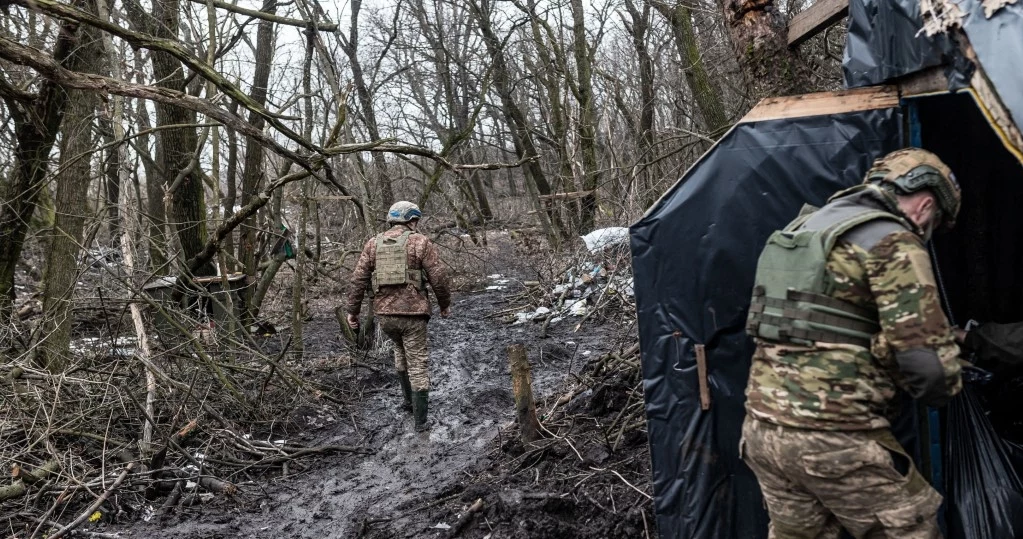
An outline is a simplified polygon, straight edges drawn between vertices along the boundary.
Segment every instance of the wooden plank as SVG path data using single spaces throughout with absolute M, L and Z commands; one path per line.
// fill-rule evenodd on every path
M 346 201 L 353 200 L 355 196 L 327 195 L 329 196 L 310 197 L 309 200 L 322 201 Z
M 900 94 L 904 97 L 916 97 L 935 94 L 948 93 L 948 79 L 944 72 L 944 67 L 940 66 L 936 66 L 901 78 L 895 82 L 899 89 Z
M 542 194 L 536 197 L 542 200 L 555 200 L 563 198 L 569 199 L 574 198 L 581 198 L 588 195 L 593 194 L 593 190 L 587 191 L 559 192 L 552 194 Z
M 798 45 L 846 17 L 849 10 L 849 0 L 818 0 L 812 6 L 794 16 L 788 23 L 788 46 L 793 47 Z
M 699 394 L 701 406 L 701 410 L 706 411 L 710 409 L 711 404 L 711 400 L 709 388 L 707 362 L 705 348 L 705 344 L 695 344 L 695 352 L 698 374 L 698 380 Z
M 741 119 L 739 123 L 842 113 L 897 107 L 899 103 L 899 96 L 896 86 L 878 86 L 842 91 L 817 93 L 794 96 L 765 98 Z

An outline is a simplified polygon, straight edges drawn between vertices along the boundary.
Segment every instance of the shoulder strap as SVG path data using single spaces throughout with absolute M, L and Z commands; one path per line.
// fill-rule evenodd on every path
M 824 248 L 826 253 L 830 253 L 836 241 L 840 237 L 846 232 L 862 224 L 876 220 L 887 220 L 894 221 L 905 226 L 906 224 L 905 220 L 886 211 L 870 209 L 864 211 L 836 223 L 826 228 L 823 233 Z

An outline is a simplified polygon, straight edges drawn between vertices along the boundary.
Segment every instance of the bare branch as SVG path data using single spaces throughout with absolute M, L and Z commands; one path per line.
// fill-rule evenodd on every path
M 273 15 L 256 10 L 248 9 L 232 4 L 218 0 L 213 0 L 211 3 L 206 0 L 189 0 L 195 3 L 204 5 L 211 4 L 216 8 L 243 15 L 280 24 L 324 31 L 329 32 L 335 32 L 338 28 L 338 24 L 320 23 L 298 19 L 293 19 L 281 16 Z

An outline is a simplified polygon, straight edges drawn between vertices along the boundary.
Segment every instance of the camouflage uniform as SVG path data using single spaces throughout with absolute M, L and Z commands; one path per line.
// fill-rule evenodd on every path
M 373 298 L 373 311 L 379 318 L 382 330 L 395 344 L 394 356 L 396 369 L 401 373 L 407 370 L 413 391 L 429 390 L 427 334 L 427 325 L 431 312 L 431 304 L 425 288 L 421 291 L 412 283 L 402 286 L 382 286 Z M 432 242 L 423 234 L 414 233 L 408 237 L 406 245 L 408 269 L 421 269 L 434 292 L 439 306 L 442 310 L 449 307 L 451 298 L 447 273 Z M 347 299 L 346 312 L 358 316 L 365 293 L 370 284 L 376 261 L 376 237 L 367 240 L 353 273 Z M 403 225 L 397 225 L 382 234 L 387 237 L 397 238 L 409 229 Z
M 771 519 L 770 537 L 838 537 L 842 526 L 855 537 L 937 537 L 936 511 L 941 499 L 917 471 L 889 430 L 897 390 L 901 388 L 930 405 L 941 405 L 961 389 L 959 351 L 940 305 L 929 257 L 920 236 L 922 231 L 908 221 L 876 220 L 857 226 L 842 235 L 827 256 L 825 277 L 831 297 L 877 314 L 881 331 L 873 335 L 869 347 L 821 342 L 805 345 L 757 338 L 747 391 L 747 414 L 740 450 L 744 460 L 758 476 Z M 859 189 L 833 200 L 814 216 L 824 214 L 833 204 L 854 204 L 900 214 L 895 198 L 877 189 Z M 813 215 L 804 226 L 813 227 Z

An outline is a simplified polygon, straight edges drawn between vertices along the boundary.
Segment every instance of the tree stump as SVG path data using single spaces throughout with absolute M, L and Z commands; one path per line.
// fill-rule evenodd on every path
M 542 438 L 540 431 L 540 424 L 536 414 L 535 405 L 531 384 L 530 366 L 524 344 L 517 343 L 509 346 L 508 351 L 517 420 L 520 430 L 520 437 L 523 443 L 530 443 Z

